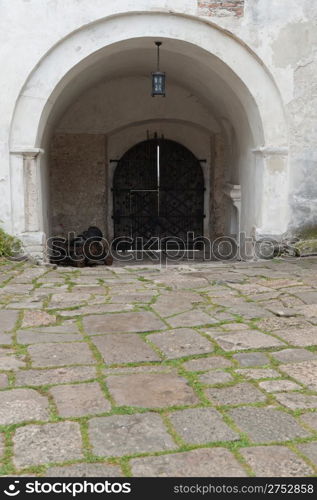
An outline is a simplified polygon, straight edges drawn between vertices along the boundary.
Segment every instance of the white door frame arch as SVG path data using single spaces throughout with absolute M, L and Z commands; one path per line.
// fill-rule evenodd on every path
M 38 176 L 26 176 L 32 161 L 35 169 L 40 160 L 39 149 L 43 147 L 43 137 L 55 108 L 67 85 L 95 61 L 102 60 L 102 51 L 121 43 L 128 45 L 133 41 L 147 37 L 174 40 L 183 44 L 189 44 L 205 53 L 212 55 L 216 71 L 230 84 L 238 102 L 245 110 L 251 132 L 254 155 L 250 152 L 249 157 L 253 156 L 257 171 L 255 175 L 262 179 L 261 206 L 255 226 L 259 234 L 280 234 L 286 230 L 288 217 L 287 208 L 288 179 L 287 130 L 283 105 L 279 91 L 271 75 L 256 55 L 243 43 L 220 28 L 204 20 L 179 14 L 170 15 L 163 12 L 139 12 L 119 15 L 105 18 L 84 26 L 64 38 L 45 55 L 30 74 L 17 100 L 11 126 L 10 138 L 11 158 L 11 189 L 13 228 L 15 233 L 21 235 L 26 234 L 24 239 L 32 239 L 35 248 L 43 242 L 43 217 L 38 216 L 38 228 L 32 227 L 31 236 L 23 216 L 24 206 L 15 202 L 14 190 L 24 185 L 24 192 L 32 192 L 33 206 L 27 210 L 41 211 L 41 183 Z M 263 206 L 267 207 L 263 216 Z M 23 164 L 28 166 L 23 169 Z

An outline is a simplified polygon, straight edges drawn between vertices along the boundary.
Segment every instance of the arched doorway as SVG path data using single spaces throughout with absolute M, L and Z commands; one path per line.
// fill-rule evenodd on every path
M 57 207 L 56 225 L 67 215 L 66 231 L 76 230 L 79 204 L 83 214 L 97 202 L 104 219 L 100 223 L 109 241 L 114 237 L 111 217 L 114 164 L 128 147 L 155 131 L 188 146 L 200 158 L 207 158 L 206 164 L 202 164 L 206 189 L 204 234 L 211 239 L 229 233 L 233 227 L 236 236 L 242 233 L 254 237 L 270 236 L 278 237 L 285 232 L 288 222 L 288 142 L 284 106 L 273 76 L 255 53 L 233 34 L 205 20 L 179 14 L 171 15 L 165 12 L 140 11 L 106 17 L 75 30 L 49 50 L 30 74 L 19 94 L 11 124 L 10 139 L 10 171 L 12 232 L 22 238 L 29 254 L 44 256 L 46 237 L 57 233 L 53 213 Z M 91 156 L 86 160 L 86 152 L 74 162 L 74 155 L 62 148 L 63 162 L 55 162 L 62 173 L 69 176 L 69 183 L 60 182 L 55 192 L 66 186 L 74 187 L 74 178 L 79 179 L 77 167 L 78 160 L 85 170 L 85 180 L 79 186 L 85 188 L 85 203 L 81 203 L 78 190 L 69 197 L 60 196 L 61 206 L 53 205 L 51 178 L 56 178 L 49 147 L 58 128 L 58 134 L 67 134 L 65 144 L 74 143 L 72 152 L 78 153 L 84 142 L 79 135 L 84 134 Z M 168 93 L 165 101 L 151 98 L 148 86 L 153 65 L 153 43 L 159 39 L 164 42 L 164 70 L 168 76 Z M 82 94 L 102 81 L 107 86 L 100 100 L 90 108 L 89 113 L 78 114 L 77 106 L 82 102 Z M 86 179 L 106 188 L 96 198 L 92 183 L 87 190 Z M 73 102 L 74 106 L 72 120 L 60 123 Z M 95 138 L 99 145 L 92 147 L 89 134 Z M 216 229 L 213 234 L 208 234 L 209 226 Z M 72 169 L 64 168 L 71 159 Z M 96 177 L 92 176 L 92 167 L 96 167 Z M 86 116 L 85 124 L 81 123 L 80 116 Z M 101 120 L 95 120 L 99 109 Z M 131 79 L 135 79 L 135 86 L 131 87 Z
M 137 144 L 126 152 L 120 160 L 115 171 L 113 183 L 113 204 L 114 238 L 124 240 L 120 246 L 140 249 L 144 248 L 151 241 L 153 246 L 161 248 L 161 243 L 176 241 L 186 247 L 192 247 L 194 240 L 203 236 L 204 203 L 204 178 L 200 162 L 191 151 L 177 142 L 165 139 L 151 139 Z

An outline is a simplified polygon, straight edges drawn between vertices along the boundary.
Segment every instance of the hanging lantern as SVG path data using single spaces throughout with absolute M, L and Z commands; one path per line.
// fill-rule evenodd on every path
M 163 43 L 158 41 L 154 43 L 157 47 L 157 70 L 156 72 L 152 72 L 152 97 L 158 96 L 162 96 L 165 97 L 165 85 L 166 77 L 165 73 L 160 71 L 160 47 Z

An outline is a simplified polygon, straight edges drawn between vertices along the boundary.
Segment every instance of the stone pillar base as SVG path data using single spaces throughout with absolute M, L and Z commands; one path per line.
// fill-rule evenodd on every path
M 34 232 L 24 232 L 19 236 L 22 242 L 23 246 L 23 250 L 25 255 L 40 263 L 47 263 L 46 248 L 46 237 L 45 233 L 40 231 Z

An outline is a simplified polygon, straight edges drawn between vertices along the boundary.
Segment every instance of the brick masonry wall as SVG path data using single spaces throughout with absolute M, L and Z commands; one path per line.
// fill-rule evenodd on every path
M 239 17 L 243 16 L 244 12 L 244 0 L 198 0 L 199 14 L 204 16 L 225 17 L 229 16 L 234 17 Z

